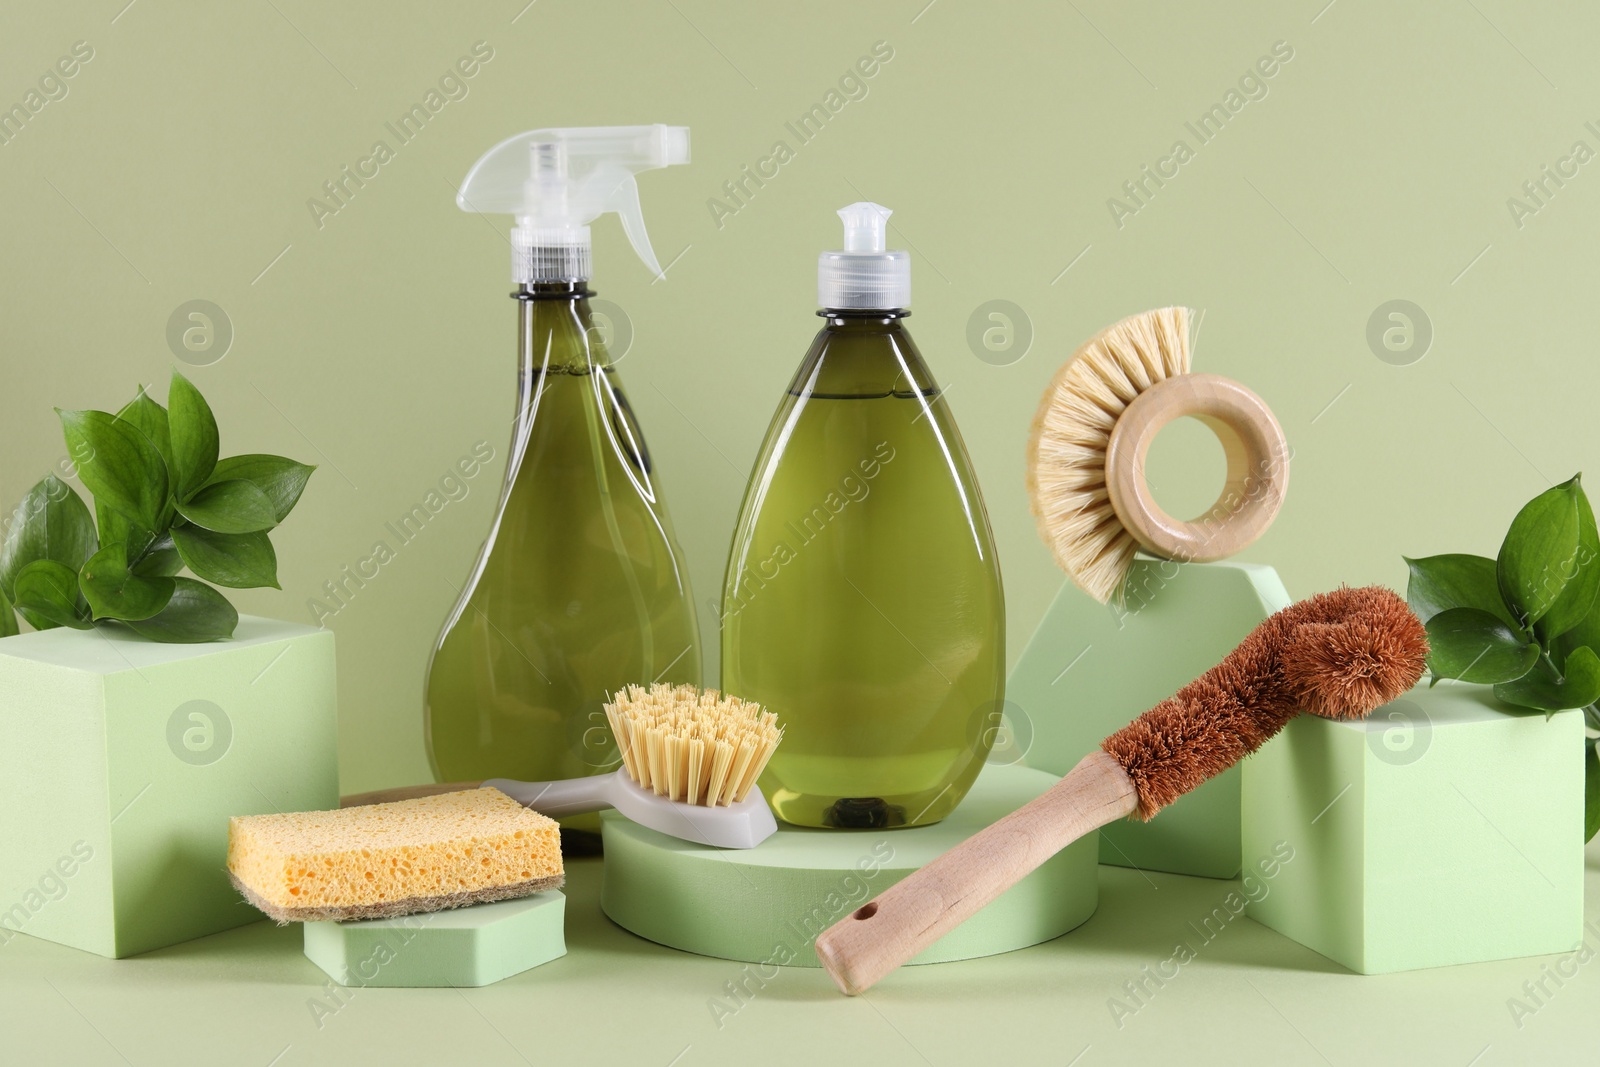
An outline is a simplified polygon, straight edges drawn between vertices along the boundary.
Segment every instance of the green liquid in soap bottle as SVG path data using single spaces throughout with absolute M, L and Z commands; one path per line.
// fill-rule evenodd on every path
M 443 782 L 501 777 L 541 782 L 612 771 L 620 762 L 601 707 L 609 694 L 628 683 L 700 683 L 701 655 L 689 584 L 649 454 L 590 310 L 588 221 L 607 210 L 618 210 L 642 258 L 655 270 L 631 177 L 620 187 L 613 171 L 588 188 L 583 180 L 598 160 L 635 170 L 687 161 L 687 130 L 662 127 L 535 131 L 503 143 L 483 158 L 464 183 L 459 202 L 469 210 L 506 211 L 518 217 L 512 236 L 519 316 L 519 397 L 505 479 L 494 524 L 433 652 L 426 685 L 426 733 L 433 772 Z M 596 815 L 563 819 L 566 842 L 590 849 L 597 842 L 572 836 L 599 830 Z
M 984 763 L 1004 689 L 1004 607 L 999 568 L 982 498 L 950 409 L 903 325 L 910 294 L 906 253 L 884 251 L 885 208 L 860 203 L 844 210 L 847 250 L 823 255 L 818 288 L 825 322 L 772 421 L 743 505 L 726 574 L 722 607 L 722 688 L 779 713 L 786 735 L 760 783 L 777 816 L 792 824 L 814 827 L 885 827 L 927 825 L 945 817 L 963 798 Z

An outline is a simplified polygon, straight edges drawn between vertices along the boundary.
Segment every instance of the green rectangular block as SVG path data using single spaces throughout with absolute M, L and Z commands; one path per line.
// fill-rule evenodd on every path
M 1485 686 L 1445 682 L 1432 689 L 1421 686 L 1360 722 L 1342 723 L 1301 715 L 1243 764 L 1243 833 L 1245 856 L 1265 856 L 1287 847 L 1293 854 L 1247 912 L 1252 918 L 1359 973 L 1373 974 L 1575 950 L 1581 941 L 1583 913 L 1583 720 L 1578 710 L 1546 716 L 1501 704 Z
M 1026 745 L 1026 763 L 1063 776 L 1105 738 L 1215 665 L 1261 622 L 1291 601 L 1272 567 L 1235 562 L 1183 563 L 1140 556 L 1132 565 L 1123 604 L 1102 605 L 1067 582 L 1039 625 L 1008 680 L 1006 712 L 1016 743 Z M 1239 771 L 1232 768 L 1176 801 L 1149 823 L 1120 821 L 1100 830 L 1100 863 L 1219 878 L 1235 877 L 1241 867 Z
M 334 640 L 331 631 L 244 615 L 229 641 L 186 645 L 158 644 L 112 629 L 43 631 L 0 639 L 0 942 L 24 933 L 118 959 L 261 919 L 230 886 L 225 867 L 229 816 L 338 806 Z
M 304 954 L 340 986 L 426 988 L 477 987 L 492 984 L 565 955 L 563 893 L 551 890 L 516 899 L 386 919 L 304 923 Z

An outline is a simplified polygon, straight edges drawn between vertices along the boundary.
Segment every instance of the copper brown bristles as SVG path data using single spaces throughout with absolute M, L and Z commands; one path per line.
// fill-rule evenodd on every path
M 1423 674 L 1428 647 L 1424 626 L 1395 592 L 1377 586 L 1320 594 L 1286 608 L 1263 622 L 1221 663 L 1102 742 L 1102 748 L 1120 763 L 1138 790 L 1138 817 L 1147 820 L 1163 807 L 1256 750 L 1300 710 L 1331 719 L 1360 719 L 1413 687 Z

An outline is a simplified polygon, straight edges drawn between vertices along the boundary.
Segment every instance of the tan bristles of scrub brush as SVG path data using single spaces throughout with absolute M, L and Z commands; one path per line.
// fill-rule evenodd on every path
M 1220 663 L 1112 735 L 1045 793 L 925 865 L 822 933 L 814 944 L 820 961 L 843 993 L 859 994 L 976 913 L 1066 846 L 1101 826 L 1131 815 L 1144 820 L 1257 749 L 1301 711 L 1335 720 L 1359 719 L 1408 691 L 1421 678 L 1428 649 L 1425 627 L 1394 592 L 1380 587 L 1339 590 L 1293 604 L 1265 620 Z
M 1027 486 L 1038 528 L 1056 560 L 1077 585 L 1104 604 L 1120 590 L 1138 549 L 1185 562 L 1219 559 L 1237 552 L 1267 528 L 1281 504 L 1287 478 L 1287 449 L 1279 426 L 1262 400 L 1239 383 L 1215 375 L 1191 373 L 1191 327 L 1195 317 L 1189 308 L 1167 307 L 1129 317 L 1097 333 L 1059 370 L 1045 391 L 1032 424 L 1028 452 Z M 1173 520 L 1154 503 L 1143 476 L 1148 444 L 1166 423 L 1187 415 L 1197 417 L 1220 437 L 1227 459 L 1226 483 L 1216 505 L 1204 516 L 1191 521 Z
M 688 841 L 725 848 L 751 848 L 776 831 L 776 822 L 756 783 L 784 734 L 775 715 L 755 703 L 690 686 L 654 685 L 648 688 L 635 685 L 622 688 L 605 707 L 623 765 L 613 773 L 545 783 L 530 783 L 501 779 L 396 788 L 342 798 L 342 808 L 491 787 L 543 815 L 559 817 L 613 808 L 639 824 Z
M 671 800 L 714 807 L 745 801 L 783 736 L 776 715 L 751 702 L 686 685 L 672 688 L 659 684 L 648 689 L 634 684 L 617 693 L 605 711 L 629 776 L 641 786 Z

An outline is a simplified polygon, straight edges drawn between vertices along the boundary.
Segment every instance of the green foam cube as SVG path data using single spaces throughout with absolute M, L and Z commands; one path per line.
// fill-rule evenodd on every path
M 1006 713 L 1021 744 L 1031 727 L 1026 763 L 1064 776 L 1105 738 L 1215 665 L 1261 622 L 1291 601 L 1272 567 L 1234 562 L 1183 563 L 1140 556 L 1133 562 L 1123 604 L 1101 605 L 1067 582 L 1045 615 L 1008 680 Z M 1118 821 L 1100 831 L 1100 863 L 1219 878 L 1232 878 L 1241 868 L 1239 771 L 1232 768 L 1167 807 L 1151 822 Z
M 231 640 L 200 644 L 156 644 L 119 629 L 49 630 L 0 639 L 0 916 L 0 942 L 24 933 L 117 959 L 260 920 L 231 886 L 225 868 L 229 816 L 337 807 L 335 646 L 331 631 L 244 615 Z
M 1551 717 L 1501 704 L 1488 687 L 1446 682 L 1432 689 L 1419 687 L 1362 722 L 1333 722 L 1302 714 L 1243 764 L 1243 833 L 1246 858 L 1293 851 L 1247 912 L 1255 919 L 1358 973 L 1371 974 L 1569 951 L 1579 947 L 1583 916 L 1583 725 L 1581 711 L 1560 712 Z
M 546 891 L 522 898 L 396 918 L 304 923 L 304 954 L 338 984 L 356 987 L 477 987 L 491 984 L 565 955 L 563 893 Z

